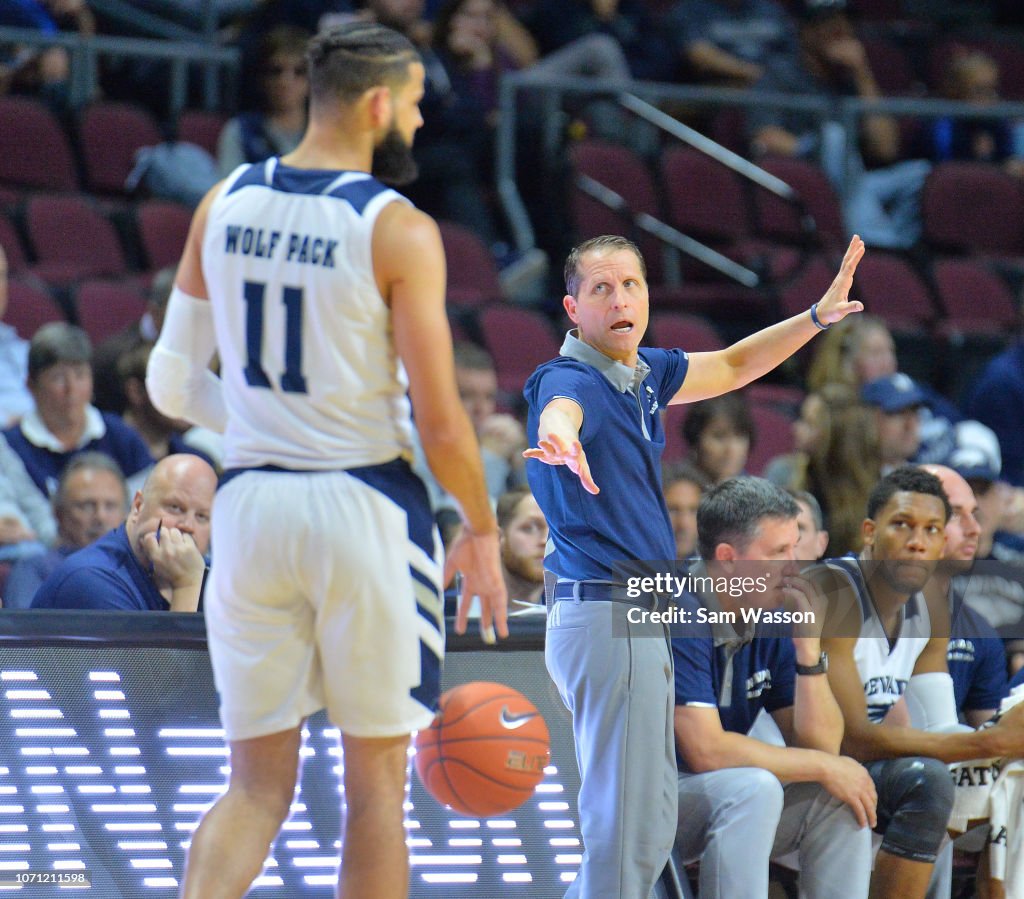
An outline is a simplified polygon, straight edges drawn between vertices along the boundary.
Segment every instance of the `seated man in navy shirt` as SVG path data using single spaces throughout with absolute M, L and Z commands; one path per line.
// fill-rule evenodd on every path
M 700 894 L 703 899 L 767 895 L 769 859 L 797 851 L 801 870 L 801 897 L 843 899 L 868 896 L 871 862 L 871 829 L 876 823 L 876 794 L 868 772 L 853 759 L 839 755 L 844 723 L 826 677 L 827 661 L 815 632 L 793 633 L 788 625 L 701 624 L 697 609 L 738 613 L 742 606 L 812 611 L 811 586 L 801 579 L 795 561 L 799 535 L 797 502 L 778 487 L 761 478 L 739 477 L 725 481 L 704 496 L 698 510 L 698 546 L 703 562 L 691 572 L 694 577 L 752 573 L 751 562 L 767 577 L 768 590 L 737 597 L 730 593 L 700 594 L 683 607 L 691 612 L 690 622 L 673 628 L 676 702 L 675 731 L 679 760 L 679 820 L 675 848 L 684 863 L 700 859 Z M 772 716 L 785 745 L 760 739 L 749 733 L 762 709 Z
M 14 565 L 4 586 L 4 608 L 29 608 L 38 589 L 54 570 L 70 555 L 87 546 L 124 522 L 128 510 L 130 495 L 124 476 L 114 460 L 105 454 L 88 451 L 75 456 L 62 471 L 53 503 L 57 527 L 57 544 L 44 554 L 23 559 Z
M 973 727 L 979 727 L 994 715 L 1008 689 L 1007 660 L 1003 641 L 988 621 L 970 604 L 964 602 L 962 592 L 952 588 L 953 578 L 970 571 L 977 553 L 981 528 L 978 518 L 978 503 L 970 486 L 960 474 L 945 465 L 921 466 L 939 478 L 950 502 L 952 514 L 946 526 L 943 556 L 925 589 L 926 595 L 947 600 L 951 606 L 951 625 L 947 664 L 952 679 L 957 710 L 963 720 Z
M 209 464 L 191 453 L 167 456 L 155 466 L 142 490 L 136 493 L 126 523 L 65 560 L 41 586 L 31 608 L 72 609 L 197 611 L 206 565 L 204 557 L 209 548 L 211 508 L 218 479 Z
M 45 496 L 53 496 L 61 472 L 71 457 L 85 450 L 101 451 L 112 457 L 128 478 L 153 464 L 153 459 L 141 437 L 118 416 L 111 413 L 102 413 L 91 404 L 93 385 L 91 366 L 92 348 L 88 337 L 82 329 L 63 322 L 43 325 L 31 339 L 28 358 L 28 385 L 35 402 L 35 409 L 24 416 L 19 423 L 3 432 L 12 449 L 18 454 L 34 483 Z

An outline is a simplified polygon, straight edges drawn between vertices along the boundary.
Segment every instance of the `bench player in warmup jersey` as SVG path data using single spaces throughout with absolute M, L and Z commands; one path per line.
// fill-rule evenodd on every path
M 310 124 L 295 152 L 239 169 L 210 191 L 196 213 L 146 384 L 162 412 L 224 431 L 225 474 L 216 499 L 215 555 L 206 610 L 211 657 L 231 759 L 229 790 L 207 813 L 193 837 L 181 895 L 195 899 L 243 896 L 292 806 L 304 719 L 324 706 L 343 735 L 345 815 L 339 895 L 345 899 L 397 899 L 408 894 L 408 863 L 403 817 L 409 733 L 431 723 L 438 698 L 443 647 L 441 550 L 424 486 L 411 470 L 411 401 L 431 471 L 460 504 L 466 528 L 449 553 L 448 568 L 464 574 L 465 597 L 455 627 L 464 630 L 469 597 L 480 596 L 482 629 L 507 635 L 496 525 L 485 488 L 479 449 L 457 393 L 446 314 L 444 256 L 437 225 L 384 183 L 405 183 L 415 174 L 410 145 L 419 126 L 424 69 L 411 43 L 383 25 L 353 23 L 322 32 L 309 44 Z M 220 378 L 207 369 L 215 350 L 220 357 Z

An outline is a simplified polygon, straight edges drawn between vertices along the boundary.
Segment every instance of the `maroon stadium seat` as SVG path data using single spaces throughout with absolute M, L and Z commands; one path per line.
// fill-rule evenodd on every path
M 966 162 L 947 162 L 935 166 L 926 180 L 922 197 L 923 239 L 933 250 L 1015 256 L 1024 255 L 1024 189 L 1016 178 L 994 165 Z
M 838 248 L 846 245 L 842 211 L 837 193 L 823 170 L 815 164 L 804 160 L 777 156 L 761 160 L 761 166 L 794 189 L 814 223 L 820 246 Z M 775 241 L 803 244 L 806 240 L 805 232 L 801 224 L 801 208 L 783 200 L 761 188 L 754 188 L 756 234 Z
M 120 194 L 125 192 L 125 180 L 133 167 L 135 154 L 139 148 L 160 144 L 163 139 L 156 122 L 148 111 L 139 106 L 123 103 L 101 101 L 89 105 L 82 113 L 79 126 L 82 151 L 88 189 L 99 193 Z
M 16 273 L 26 267 L 27 261 L 21 238 L 12 220 L 0 210 L 0 246 L 3 250 L 7 261 L 7 265 L 9 273 Z
M 556 357 L 560 347 L 560 343 L 549 320 L 540 313 L 504 304 L 493 304 L 480 311 L 479 320 L 482 337 L 494 360 L 500 389 L 512 393 L 521 393 L 525 381 L 539 365 Z
M 711 244 L 717 248 L 728 245 L 747 236 L 750 232 L 747 198 L 743 184 L 735 173 L 704 154 L 692 149 L 679 147 L 667 150 L 662 157 L 662 177 L 668 202 L 669 222 L 686 235 Z
M 38 261 L 30 269 L 44 280 L 57 284 L 65 284 L 84 277 L 123 274 L 128 268 L 124 253 L 113 225 L 83 196 L 40 196 L 31 197 L 26 206 L 26 226 L 30 242 Z
M 217 154 L 217 146 L 220 133 L 228 119 L 223 113 L 212 111 L 189 109 L 179 113 L 177 121 L 177 134 L 178 140 L 192 143 L 200 146 L 216 158 Z
M 942 334 L 974 334 L 1003 335 L 1011 333 L 1016 328 L 1017 318 L 1015 298 L 1007 283 L 983 263 L 968 259 L 945 259 L 936 261 L 933 267 L 933 278 L 940 303 L 946 316 L 939 329 Z
M 653 345 L 664 348 L 681 348 L 688 352 L 704 352 L 724 349 L 724 343 L 710 322 L 703 317 L 684 313 L 659 312 L 652 314 L 649 330 Z
M 0 97 L 0 184 L 10 187 L 57 191 L 76 191 L 80 186 L 70 142 L 53 113 L 41 102 L 21 97 Z
M 924 331 L 937 319 L 937 310 L 928 287 L 922 278 L 903 258 L 878 251 L 872 251 L 864 255 L 858 266 L 855 278 L 854 297 L 863 301 L 867 309 L 883 318 L 891 330 L 906 332 Z
M 488 248 L 473 231 L 453 222 L 438 221 L 446 257 L 448 277 L 447 298 L 452 305 L 477 306 L 501 299 L 503 295 L 496 264 Z
M 151 269 L 161 269 L 168 266 L 177 265 L 183 251 L 191 222 L 192 212 L 188 207 L 181 204 L 167 201 L 152 200 L 141 203 L 136 210 L 136 217 L 139 237 L 147 265 Z
M 75 293 L 79 322 L 94 344 L 122 331 L 139 321 L 145 311 L 146 299 L 140 291 L 125 283 L 100 280 L 89 280 L 80 284 Z
M 630 149 L 622 145 L 598 140 L 585 140 L 571 145 L 570 161 L 576 175 L 585 175 L 619 195 L 625 202 L 627 209 L 622 213 L 609 208 L 584 192 L 578 185 L 574 185 L 571 197 L 571 209 L 575 235 L 580 241 L 604 234 L 623 234 L 636 237 L 648 267 L 648 280 L 652 283 L 659 283 L 663 280 L 660 242 L 655 237 L 634 231 L 632 216 L 643 212 L 661 219 L 658 196 L 651 170 L 642 158 Z
M 40 286 L 17 278 L 11 278 L 8 283 L 8 306 L 4 319 L 5 323 L 13 327 L 23 339 L 30 340 L 41 325 L 53 321 L 65 321 L 65 316 L 51 295 Z

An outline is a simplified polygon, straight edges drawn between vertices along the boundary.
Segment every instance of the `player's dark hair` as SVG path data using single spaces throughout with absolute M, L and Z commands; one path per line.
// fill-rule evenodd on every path
M 306 56 L 309 69 L 311 102 L 329 101 L 352 102 L 369 89 L 385 84 L 402 84 L 407 77 L 409 64 L 420 60 L 419 54 L 408 38 L 389 28 L 375 23 L 351 22 L 324 30 L 310 41 Z
M 898 468 L 883 477 L 876 485 L 869 496 L 867 510 L 867 517 L 872 520 L 897 492 L 918 493 L 937 497 L 942 501 L 946 522 L 950 518 L 952 511 L 948 498 L 938 477 L 923 469 L 909 464 Z
M 647 275 L 646 264 L 639 247 L 632 241 L 627 238 L 616 235 L 604 235 L 589 239 L 575 247 L 570 251 L 565 264 L 564 275 L 567 294 L 576 297 L 581 280 L 579 266 L 583 256 L 592 252 L 605 254 L 623 250 L 628 250 L 634 253 L 639 263 L 642 276 L 646 279 Z
M 799 508 L 794 499 L 778 486 L 762 478 L 747 476 L 729 478 L 705 493 L 700 502 L 697 513 L 698 551 L 704 560 L 714 559 L 715 548 L 722 543 L 729 544 L 742 551 L 756 536 L 761 521 L 766 518 L 787 520 L 794 519 L 799 515 Z

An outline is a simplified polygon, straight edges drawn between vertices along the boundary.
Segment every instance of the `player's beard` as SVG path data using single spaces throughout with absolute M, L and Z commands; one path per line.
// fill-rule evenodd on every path
M 393 124 L 382 141 L 374 150 L 371 171 L 374 177 L 387 184 L 394 186 L 404 186 L 415 180 L 418 175 L 418 165 L 413 157 L 411 144 L 406 143 L 396 126 Z

